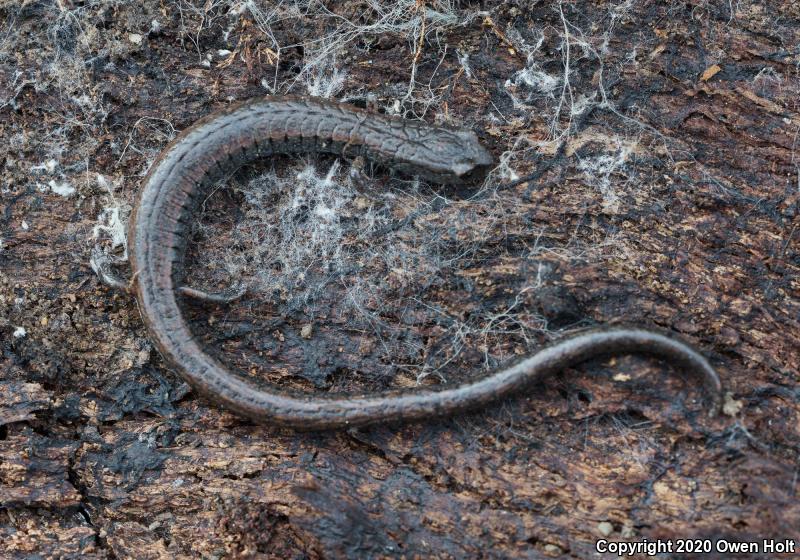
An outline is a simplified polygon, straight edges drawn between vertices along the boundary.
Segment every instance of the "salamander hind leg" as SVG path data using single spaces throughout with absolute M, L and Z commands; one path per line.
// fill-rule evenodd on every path
M 218 292 L 209 292 L 186 286 L 181 286 L 177 291 L 183 295 L 199 301 L 218 304 L 226 304 L 231 303 L 239 299 L 245 295 L 247 291 L 247 286 L 242 283 L 238 283 L 226 289 Z
M 115 290 L 127 293 L 131 293 L 130 283 L 114 271 L 115 259 L 102 250 L 99 246 L 95 246 L 92 251 L 89 263 L 93 271 L 94 271 L 101 283 Z

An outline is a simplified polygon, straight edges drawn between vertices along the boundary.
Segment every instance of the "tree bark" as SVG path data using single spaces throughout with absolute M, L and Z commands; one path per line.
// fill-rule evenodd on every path
M 0 2 L 0 136 L 0 533 L 3 557 L 104 558 L 496 558 L 591 557 L 598 539 L 632 542 L 657 539 L 800 540 L 798 469 L 800 446 L 800 217 L 800 9 L 795 1 L 703 1 L 464 3 L 387 3 L 382 14 L 366 3 L 346 1 L 294 10 L 295 4 L 146 2 Z M 116 210 L 125 218 L 145 170 L 176 131 L 231 101 L 268 93 L 323 93 L 332 79 L 339 97 L 416 118 L 474 128 L 501 164 L 484 185 L 449 189 L 406 182 L 376 168 L 364 188 L 352 183 L 329 159 L 312 160 L 313 173 L 288 156 L 241 172 L 203 205 L 190 252 L 190 282 L 221 286 L 240 274 L 253 288 L 243 301 L 222 307 L 187 303 L 186 311 L 204 345 L 240 374 L 281 389 L 316 394 L 461 383 L 584 325 L 627 324 L 659 329 L 696 345 L 718 369 L 727 390 L 723 415 L 707 418 L 708 400 L 694 380 L 653 359 L 623 356 L 589 362 L 555 377 L 524 395 L 471 415 L 410 425 L 317 434 L 254 425 L 196 396 L 153 350 L 133 298 L 101 285 L 88 263 L 93 244 L 110 249 Z M 324 44 L 336 58 L 319 59 Z

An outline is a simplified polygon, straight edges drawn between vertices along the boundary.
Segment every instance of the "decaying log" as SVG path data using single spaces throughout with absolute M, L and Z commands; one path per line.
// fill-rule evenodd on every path
M 545 2 L 394 2 L 380 14 L 371 3 L 346 1 L 300 9 L 297 2 L 0 2 L 0 397 L 0 556 L 12 558 L 473 558 L 594 557 L 596 540 L 800 538 L 800 252 L 800 9 L 795 1 Z M 239 277 L 250 284 L 246 298 L 228 306 L 187 304 L 186 311 L 204 345 L 242 375 L 287 390 L 312 392 L 367 391 L 461 382 L 585 325 L 632 324 L 668 331 L 699 347 L 719 369 L 727 390 L 724 415 L 707 418 L 707 400 L 694 382 L 660 362 L 631 355 L 597 360 L 565 372 L 526 394 L 477 414 L 404 426 L 314 435 L 253 425 L 194 395 L 153 350 L 132 298 L 101 285 L 88 263 L 95 244 L 125 264 L 118 237 L 143 173 L 174 134 L 214 108 L 272 91 L 329 94 L 411 117 L 471 126 L 502 163 L 485 184 L 448 189 L 417 184 L 375 169 L 363 187 L 347 179 L 348 161 L 279 159 L 241 171 L 202 205 L 190 250 L 190 280 L 201 286 L 224 286 Z

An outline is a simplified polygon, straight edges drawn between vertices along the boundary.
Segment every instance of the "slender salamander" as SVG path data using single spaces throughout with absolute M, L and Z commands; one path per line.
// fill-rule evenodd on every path
M 140 192 L 130 223 L 131 258 L 134 288 L 141 314 L 155 345 L 171 367 L 178 371 L 191 385 L 218 403 L 256 421 L 306 429 L 328 429 L 415 420 L 467 411 L 508 396 L 557 371 L 599 355 L 645 352 L 700 375 L 714 400 L 713 414 L 721 404 L 721 382 L 707 359 L 685 344 L 652 331 L 618 328 L 585 332 L 544 348 L 533 355 L 478 380 L 439 391 L 423 390 L 343 396 L 299 396 L 262 390 L 233 374 L 200 347 L 181 311 L 176 287 L 182 282 L 190 218 L 209 187 L 251 160 L 279 153 L 328 153 L 362 157 L 394 169 L 441 183 L 458 183 L 481 177 L 493 165 L 493 157 L 480 144 L 474 132 L 457 130 L 375 114 L 344 104 L 306 97 L 267 97 L 248 101 L 203 118 L 176 138 L 154 162 Z

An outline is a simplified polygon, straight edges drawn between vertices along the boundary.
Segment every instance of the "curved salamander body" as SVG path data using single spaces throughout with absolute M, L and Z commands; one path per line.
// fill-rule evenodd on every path
M 206 117 L 174 139 L 153 165 L 142 188 L 130 224 L 131 257 L 136 294 L 143 319 L 159 351 L 171 366 L 195 387 L 215 401 L 254 420 L 308 429 L 326 429 L 419 419 L 462 412 L 501 399 L 547 375 L 597 355 L 636 352 L 656 355 L 700 374 L 719 407 L 721 384 L 714 370 L 703 357 L 685 344 L 654 332 L 635 329 L 617 329 L 587 332 L 563 341 L 477 381 L 445 390 L 335 397 L 298 397 L 261 390 L 234 375 L 199 346 L 179 308 L 175 287 L 181 283 L 190 217 L 208 187 L 251 160 L 279 153 L 328 153 L 361 156 L 402 172 L 445 183 L 462 182 L 482 175 L 493 163 L 492 155 L 481 146 L 474 132 L 455 130 L 374 114 L 346 105 L 312 98 L 270 97 L 247 102 Z

